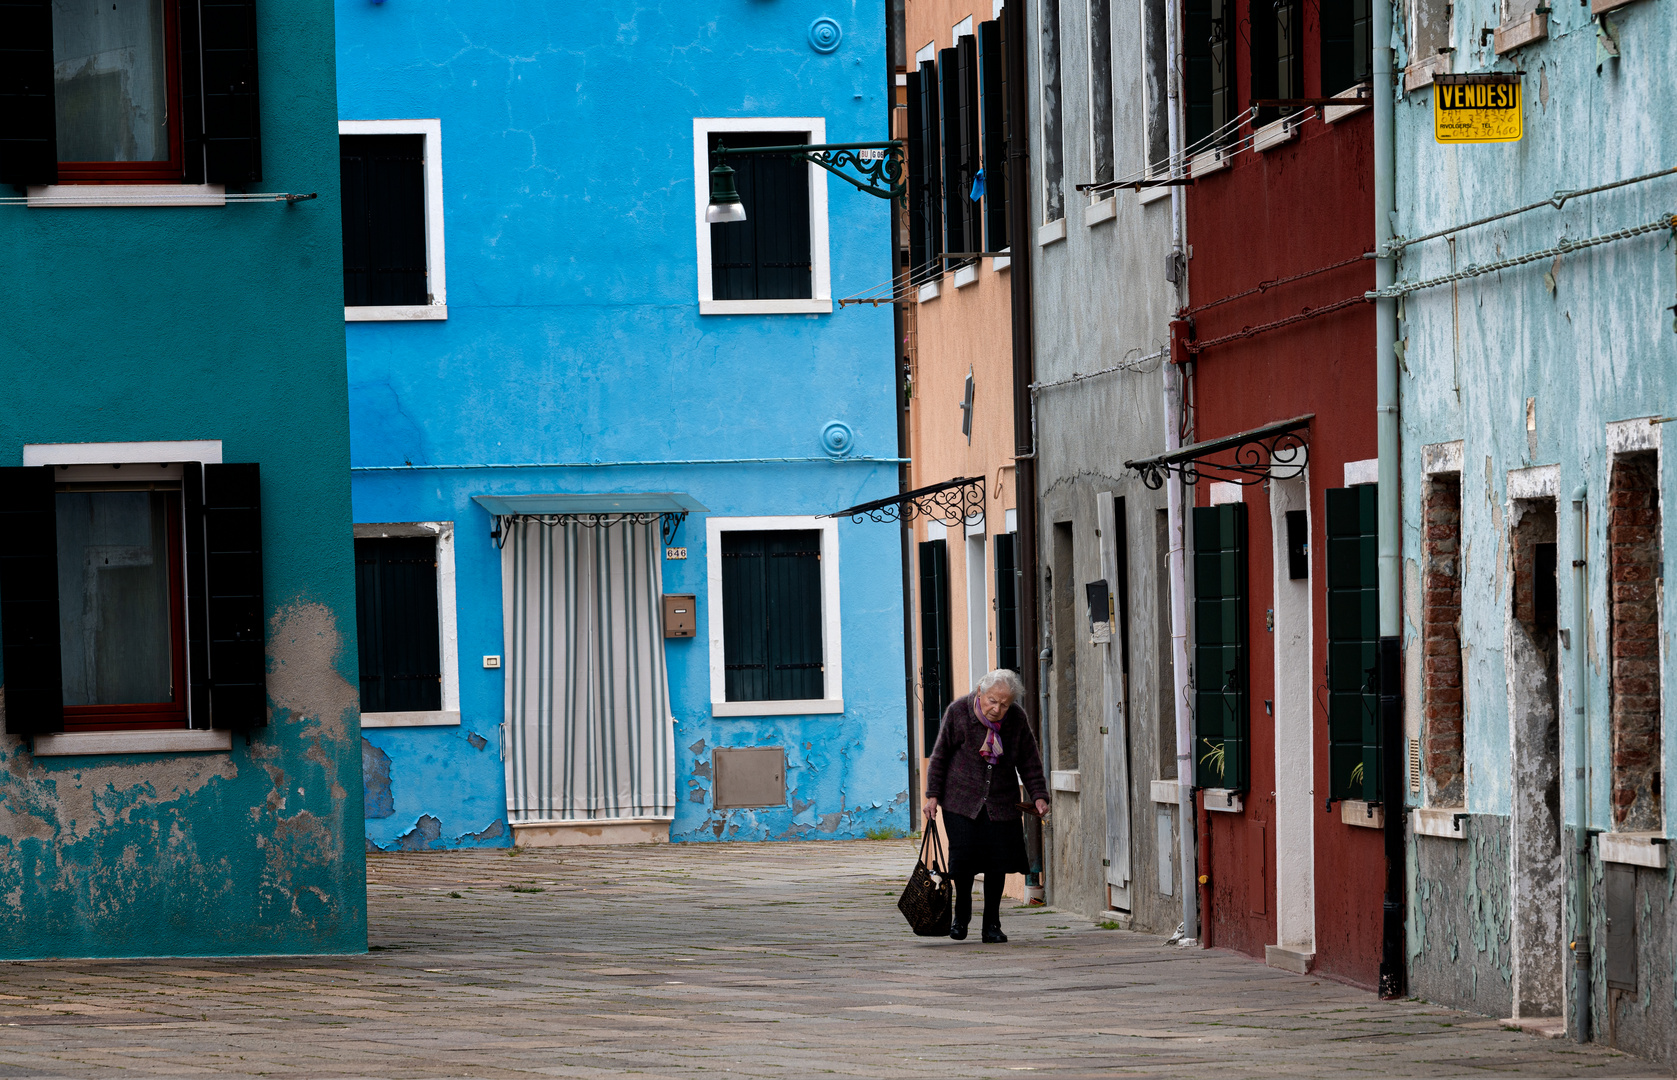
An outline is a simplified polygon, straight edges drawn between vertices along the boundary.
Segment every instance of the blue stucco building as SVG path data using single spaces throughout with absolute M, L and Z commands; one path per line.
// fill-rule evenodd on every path
M 0 628 L 5 734 L 0 737 L 0 958 L 351 953 L 366 950 L 347 393 L 344 365 L 331 5 L 324 0 L 196 5 L 167 0 L 117 7 L 90 1 L 12 4 L 0 9 L 5 68 L 0 97 L 0 263 L 8 268 L 10 310 L 0 329 Z
M 1677 124 L 1668 83 L 1677 62 L 1677 17 L 1670 7 L 1638 0 L 1562 4 L 1419 1 L 1396 17 L 1406 64 L 1396 115 L 1396 233 L 1411 239 L 1399 258 L 1400 310 L 1405 664 L 1410 790 L 1408 957 L 1413 994 L 1500 1017 L 1565 1017 L 1569 1033 L 1669 1061 L 1676 1027 L 1669 777 L 1677 763 L 1669 655 L 1677 621 L 1664 597 L 1677 549 L 1665 538 L 1674 473 L 1664 467 L 1663 437 L 1677 408 L 1673 210 L 1677 208 Z M 1435 131 L 1434 98 L 1462 78 L 1518 88 L 1523 131 L 1517 141 L 1443 144 Z
M 365 777 L 368 850 L 597 842 L 842 837 L 908 823 L 900 546 L 896 529 L 819 516 L 898 490 L 892 309 L 835 303 L 892 278 L 888 204 L 799 161 L 736 158 L 747 223 L 706 223 L 710 147 L 885 139 L 884 5 L 752 2 L 636 7 L 341 0 L 337 7 L 339 111 L 345 181 L 346 307 L 354 511 L 361 590 Z

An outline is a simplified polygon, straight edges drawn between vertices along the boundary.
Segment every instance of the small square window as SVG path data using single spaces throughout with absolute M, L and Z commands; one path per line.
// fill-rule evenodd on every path
M 357 634 L 363 728 L 460 725 L 457 641 L 454 595 L 453 525 L 450 521 L 395 524 L 359 524 L 354 527 L 357 607 Z
M 447 317 L 443 248 L 440 147 L 440 120 L 339 122 L 345 319 L 349 321 L 398 321 L 443 319 Z

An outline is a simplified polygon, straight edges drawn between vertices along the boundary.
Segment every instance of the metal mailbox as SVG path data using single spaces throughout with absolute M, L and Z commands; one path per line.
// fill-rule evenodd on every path
M 696 632 L 696 596 L 691 594 L 665 594 L 663 600 L 664 637 L 669 638 L 692 638 Z

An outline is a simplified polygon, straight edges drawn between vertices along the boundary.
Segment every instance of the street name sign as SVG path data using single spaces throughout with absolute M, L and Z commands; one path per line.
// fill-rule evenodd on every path
M 1520 75 L 1513 73 L 1434 75 L 1434 112 L 1435 140 L 1442 144 L 1504 142 L 1519 141 L 1523 135 Z

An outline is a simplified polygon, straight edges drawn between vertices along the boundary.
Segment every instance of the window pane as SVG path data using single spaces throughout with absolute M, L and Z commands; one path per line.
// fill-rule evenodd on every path
M 52 7 L 58 159 L 71 162 L 168 161 L 169 155 L 166 59 L 162 0 L 54 0 Z
M 57 493 L 57 546 L 64 702 L 65 706 L 163 703 L 171 701 L 171 638 L 166 499 L 162 493 L 142 491 Z
M 426 242 L 423 134 L 340 136 L 345 306 L 422 305 L 430 303 Z
M 747 217 L 743 222 L 711 224 L 713 297 L 718 300 L 804 299 L 813 297 L 810 244 L 808 165 L 787 156 L 750 156 L 728 158 Z M 731 132 L 710 134 L 710 144 L 713 149 L 720 143 L 733 148 L 807 144 L 808 132 Z

